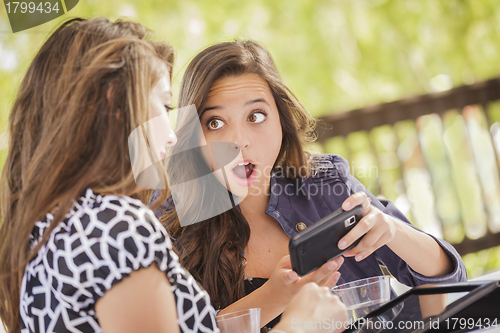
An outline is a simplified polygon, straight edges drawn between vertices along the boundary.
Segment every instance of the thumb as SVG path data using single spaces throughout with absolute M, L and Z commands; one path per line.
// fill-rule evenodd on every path
M 285 283 L 289 284 L 293 283 L 299 279 L 299 277 L 297 273 L 295 271 L 291 270 L 285 270 L 282 276 L 284 277 Z

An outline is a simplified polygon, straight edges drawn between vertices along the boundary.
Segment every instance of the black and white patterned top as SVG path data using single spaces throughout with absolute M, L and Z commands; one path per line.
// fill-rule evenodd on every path
M 177 255 L 172 251 L 169 237 L 150 209 L 137 200 L 124 196 L 100 196 L 87 189 L 84 195 L 77 200 L 65 219 L 53 230 L 47 243 L 43 245 L 35 258 L 27 264 L 22 282 L 20 308 L 22 323 L 22 332 L 102 332 L 95 310 L 95 303 L 105 292 L 132 272 L 155 263 L 168 276 L 175 298 L 179 325 L 182 332 L 219 332 L 215 323 L 215 311 L 211 305 L 208 295 L 179 263 Z M 45 219 L 36 223 L 31 236 L 30 245 L 33 249 L 54 217 L 49 212 Z

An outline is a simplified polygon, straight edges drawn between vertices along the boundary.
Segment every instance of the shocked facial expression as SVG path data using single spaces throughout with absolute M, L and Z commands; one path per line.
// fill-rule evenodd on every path
M 278 110 L 268 83 L 256 74 L 245 74 L 238 76 L 228 76 L 214 82 L 209 92 L 205 106 L 200 118 L 203 133 L 207 143 L 214 142 L 233 142 L 241 148 L 241 155 L 224 167 L 227 178 L 227 184 L 220 173 L 216 175 L 222 183 L 229 187 L 230 191 L 237 196 L 258 195 L 267 191 L 271 172 L 279 153 L 282 142 L 282 132 Z

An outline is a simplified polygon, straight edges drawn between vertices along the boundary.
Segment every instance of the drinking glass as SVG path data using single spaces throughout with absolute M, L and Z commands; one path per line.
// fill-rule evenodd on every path
M 216 321 L 221 333 L 260 333 L 260 308 L 252 308 L 217 316 Z
M 332 292 L 337 295 L 346 306 L 350 319 L 355 321 L 362 317 L 366 316 L 370 312 L 378 308 L 383 304 L 389 301 L 391 292 L 389 276 L 378 276 L 354 281 L 337 286 L 332 289 Z

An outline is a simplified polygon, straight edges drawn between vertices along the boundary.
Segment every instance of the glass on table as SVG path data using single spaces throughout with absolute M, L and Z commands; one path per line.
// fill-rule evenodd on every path
M 349 318 L 355 321 L 362 317 L 366 316 L 370 312 L 378 308 L 382 305 L 390 300 L 391 293 L 390 280 L 390 276 L 377 276 L 358 280 L 336 286 L 332 290 L 332 292 L 339 297 L 346 306 Z
M 251 308 L 253 309 L 248 309 L 229 313 L 217 316 L 217 325 L 222 333 L 260 333 L 260 308 Z

